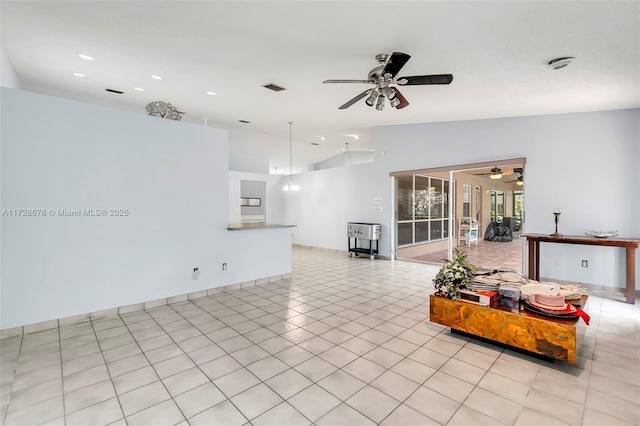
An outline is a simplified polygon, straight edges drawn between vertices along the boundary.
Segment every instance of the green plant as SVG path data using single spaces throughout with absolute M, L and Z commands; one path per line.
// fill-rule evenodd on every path
M 445 265 L 441 268 L 433 280 L 436 294 L 454 300 L 460 300 L 460 290 L 467 288 L 475 276 L 476 272 L 478 268 L 467 261 L 467 254 L 463 253 L 456 249 L 454 258 L 450 261 L 446 261 Z

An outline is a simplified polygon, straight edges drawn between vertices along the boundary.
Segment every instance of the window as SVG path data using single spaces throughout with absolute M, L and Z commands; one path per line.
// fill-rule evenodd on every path
M 513 191 L 514 203 L 513 201 L 514 209 L 514 215 L 516 218 L 516 230 L 522 230 L 522 223 L 524 220 L 524 195 L 523 191 Z
M 447 180 L 420 175 L 397 177 L 396 203 L 397 207 L 397 230 L 398 246 L 405 246 L 440 240 L 448 238 L 448 213 L 449 181 Z
M 492 190 L 490 196 L 491 194 L 491 221 L 502 225 L 505 211 L 504 208 L 505 193 L 502 191 L 498 191 Z
M 471 185 L 465 184 L 463 184 L 462 205 L 463 213 L 462 211 L 462 216 L 465 217 L 471 217 Z

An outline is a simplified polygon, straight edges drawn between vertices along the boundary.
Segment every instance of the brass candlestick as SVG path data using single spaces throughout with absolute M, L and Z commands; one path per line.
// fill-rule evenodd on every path
M 554 214 L 555 228 L 555 232 L 551 234 L 550 235 L 550 236 L 555 237 L 560 237 L 563 235 L 558 232 L 558 229 L 559 217 L 561 213 L 559 209 L 557 209 L 552 213 Z

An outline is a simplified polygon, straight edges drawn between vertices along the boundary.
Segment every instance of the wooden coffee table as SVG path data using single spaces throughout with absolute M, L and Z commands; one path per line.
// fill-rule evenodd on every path
M 487 307 L 448 299 L 440 296 L 430 295 L 430 321 L 436 323 L 450 327 L 456 330 L 546 357 L 576 363 L 576 352 L 586 329 L 584 321 L 558 319 L 503 306 L 496 308 Z M 588 296 L 583 295 L 579 303 L 583 308 L 586 304 Z

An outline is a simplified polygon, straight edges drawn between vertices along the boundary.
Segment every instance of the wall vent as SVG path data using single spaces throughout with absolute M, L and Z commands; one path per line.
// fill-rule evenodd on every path
M 280 86 L 273 83 L 269 83 L 262 86 L 270 90 L 277 92 L 281 91 L 286 90 L 285 88 Z

